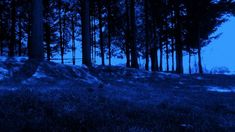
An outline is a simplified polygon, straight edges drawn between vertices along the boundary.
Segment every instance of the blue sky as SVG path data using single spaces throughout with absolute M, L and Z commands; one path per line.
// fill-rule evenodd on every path
M 235 18 L 233 17 L 234 18 L 230 18 L 230 20 L 219 27 L 218 31 L 215 33 L 222 33 L 222 34 L 219 39 L 214 40 L 211 44 L 204 48 L 203 49 L 203 65 L 206 66 L 207 69 L 210 69 L 214 67 L 220 67 L 224 66 L 228 68 L 232 71 L 235 71 L 235 29 Z

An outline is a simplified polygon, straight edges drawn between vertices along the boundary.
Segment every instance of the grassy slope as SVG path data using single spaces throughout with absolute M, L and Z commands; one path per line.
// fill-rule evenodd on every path
M 102 80 L 103 84 L 91 85 L 83 85 L 74 81 L 65 80 L 60 82 L 56 81 L 46 85 L 36 84 L 31 86 L 27 85 L 17 84 L 10 86 L 6 84 L 0 86 L 0 130 L 23 131 L 129 131 L 133 132 L 158 131 L 235 131 L 235 93 L 224 93 L 208 92 L 206 89 L 207 86 L 221 86 L 226 87 L 231 86 L 235 86 L 235 76 L 213 75 L 205 75 L 202 80 L 195 76 L 174 76 L 157 73 L 153 74 L 132 70 L 101 68 L 91 70 L 93 75 Z

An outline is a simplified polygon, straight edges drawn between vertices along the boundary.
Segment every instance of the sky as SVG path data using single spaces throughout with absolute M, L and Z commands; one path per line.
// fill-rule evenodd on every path
M 212 42 L 211 44 L 204 48 L 203 49 L 202 53 L 203 57 L 203 64 L 207 69 L 211 69 L 215 67 L 226 67 L 230 69 L 230 71 L 235 71 L 235 17 L 231 18 L 230 19 L 230 20 L 219 27 L 218 32 L 217 30 L 216 34 L 222 33 L 222 35 L 217 39 L 213 41 Z
M 220 34 L 222 35 L 218 38 L 214 40 L 207 46 L 202 49 L 202 62 L 204 70 L 206 69 L 209 72 L 214 69 L 222 67 L 227 67 L 230 71 L 235 73 L 235 17 L 234 17 L 232 18 L 231 18 L 225 23 L 220 26 L 215 34 Z M 124 59 L 122 59 L 112 58 L 112 64 L 115 65 L 125 65 L 125 56 Z M 189 71 L 188 68 L 188 55 L 184 56 L 184 70 L 186 74 Z M 78 47 L 76 53 L 76 58 L 81 58 L 81 45 L 79 42 L 75 42 Z M 197 61 L 197 56 L 193 56 L 192 59 L 192 65 L 191 63 L 192 68 L 194 68 Z M 145 62 L 145 60 L 139 59 L 141 68 L 144 68 Z M 101 64 L 101 60 L 99 56 L 95 59 L 97 60 L 96 64 Z M 64 57 L 67 58 L 71 58 L 71 53 L 69 53 Z M 81 65 L 81 59 L 78 59 L 77 62 L 78 65 Z M 164 59 L 163 64 L 164 62 L 164 68 L 166 67 L 165 65 L 166 61 Z M 108 64 L 108 59 L 106 59 L 106 64 Z M 59 59 L 59 56 L 55 57 Z M 71 60 L 69 60 L 69 63 L 71 63 Z M 195 71 L 195 69 L 192 70 Z

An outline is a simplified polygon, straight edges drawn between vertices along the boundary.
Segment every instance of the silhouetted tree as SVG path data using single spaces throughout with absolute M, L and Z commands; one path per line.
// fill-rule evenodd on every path
M 29 47 L 29 58 L 32 59 L 43 60 L 44 58 L 43 38 L 43 5 L 42 0 L 33 0 L 33 8 L 32 31 L 32 43 Z

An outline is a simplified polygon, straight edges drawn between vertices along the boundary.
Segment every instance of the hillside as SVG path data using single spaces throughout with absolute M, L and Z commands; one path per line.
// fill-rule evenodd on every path
M 76 66 L 63 65 L 50 62 L 29 62 L 25 59 L 13 59 L 2 60 L 0 64 L 0 126 L 0 130 L 11 131 L 103 131 L 124 131 L 137 132 L 162 131 L 235 131 L 235 76 L 221 75 L 205 75 L 201 76 L 197 75 L 179 75 L 168 73 L 154 73 L 121 67 L 103 67 L 99 66 L 89 69 L 84 66 L 80 67 Z

